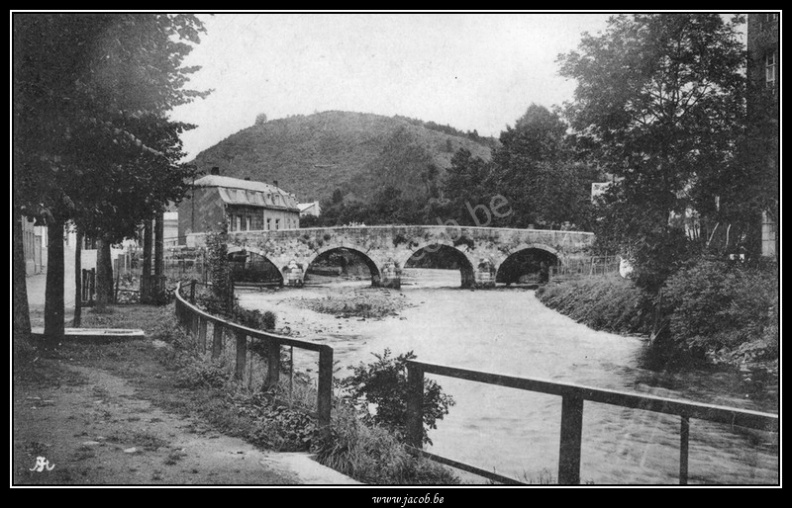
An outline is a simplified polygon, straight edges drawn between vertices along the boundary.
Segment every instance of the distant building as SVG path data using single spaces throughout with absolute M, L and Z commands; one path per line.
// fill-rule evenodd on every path
M 748 14 L 747 37 L 748 65 L 747 72 L 749 83 L 748 105 L 749 129 L 761 129 L 766 132 L 768 124 L 758 125 L 759 121 L 775 123 L 770 130 L 776 132 L 770 141 L 768 152 L 765 159 L 769 168 L 766 186 L 769 192 L 778 192 L 780 175 L 779 168 L 779 128 L 778 117 L 780 82 L 779 20 L 779 13 Z M 779 231 L 774 217 L 778 217 L 779 210 L 767 210 L 762 213 L 761 226 L 761 255 L 775 258 L 778 254 Z M 774 111 L 765 111 L 771 107 Z
M 229 232 L 291 229 L 299 228 L 300 211 L 295 195 L 278 188 L 276 183 L 272 185 L 266 183 L 221 176 L 215 167 L 212 173 L 195 181 L 192 191 L 180 203 L 178 209 L 178 229 L 179 245 L 191 245 L 188 236 L 192 233 L 202 233 L 216 231 L 219 224 L 226 223 Z
M 319 201 L 315 201 L 310 203 L 299 203 L 298 205 L 300 212 L 300 217 L 310 216 L 314 216 L 318 217 L 321 213 L 320 205 Z

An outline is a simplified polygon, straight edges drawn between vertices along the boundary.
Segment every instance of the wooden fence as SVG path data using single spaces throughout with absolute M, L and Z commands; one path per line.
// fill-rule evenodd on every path
M 561 396 L 562 400 L 560 427 L 560 449 L 558 475 L 558 484 L 580 484 L 580 464 L 584 401 L 589 401 L 680 416 L 680 443 L 679 484 L 686 485 L 688 480 L 689 420 L 695 418 L 742 427 L 778 433 L 779 429 L 778 415 L 653 396 L 593 388 L 564 383 L 494 374 L 420 362 L 412 360 L 407 362 L 409 391 L 407 403 L 408 415 L 407 430 L 409 443 L 415 452 L 433 460 L 504 483 L 520 484 L 516 480 L 443 457 L 422 450 L 424 377 L 427 373 L 536 392 Z
M 244 377 L 248 351 L 248 341 L 262 341 L 268 345 L 268 356 L 267 386 L 275 386 L 280 380 L 280 347 L 284 346 L 317 352 L 319 353 L 318 372 L 317 415 L 320 425 L 329 424 L 331 411 L 333 372 L 333 348 L 329 346 L 291 338 L 246 327 L 211 315 L 198 308 L 195 304 L 195 294 L 196 280 L 188 284 L 179 283 L 175 295 L 175 312 L 180 323 L 207 349 L 208 324 L 212 323 L 212 358 L 218 358 L 222 352 L 224 330 L 232 333 L 236 339 L 235 379 L 240 380 Z M 182 294 L 185 289 L 189 292 L 187 298 Z

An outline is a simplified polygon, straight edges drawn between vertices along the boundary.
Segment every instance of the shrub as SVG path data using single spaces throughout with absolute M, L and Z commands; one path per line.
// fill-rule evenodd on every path
M 366 420 L 389 430 L 402 440 L 406 436 L 408 384 L 406 362 L 417 357 L 411 351 L 393 358 L 389 349 L 385 349 L 384 354 L 374 354 L 378 361 L 367 365 L 361 364 L 353 369 L 354 374 L 342 380 L 342 385 L 349 390 L 353 402 L 365 407 L 368 403 L 377 405 L 374 416 L 365 412 Z M 444 394 L 439 384 L 432 380 L 424 380 L 423 416 L 423 443 L 432 444 L 427 434 L 427 429 L 436 429 L 436 420 L 441 420 L 455 402 L 451 396 Z
M 367 425 L 359 419 L 357 410 L 349 404 L 340 403 L 335 409 L 331 423 L 317 433 L 312 449 L 320 463 L 358 480 L 370 484 L 418 484 L 439 485 L 458 484 L 459 480 L 448 470 L 426 459 L 411 455 L 403 442 L 386 429 L 377 425 Z
M 308 451 L 317 428 L 316 420 L 302 410 L 289 408 L 283 405 L 275 404 L 264 408 L 257 419 L 255 428 L 248 437 L 256 444 L 260 444 L 277 451 Z
M 772 273 L 743 267 L 738 264 L 719 261 L 705 260 L 680 271 L 668 280 L 660 293 L 664 313 L 670 316 L 669 327 L 670 339 L 675 350 L 691 352 L 698 357 L 711 354 L 723 349 L 731 350 L 748 343 L 768 338 L 770 343 L 777 343 L 777 331 L 773 331 L 773 309 L 777 308 L 778 296 L 777 281 Z

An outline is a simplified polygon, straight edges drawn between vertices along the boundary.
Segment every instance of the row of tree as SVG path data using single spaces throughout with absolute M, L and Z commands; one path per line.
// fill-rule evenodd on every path
M 594 170 L 579 157 L 573 140 L 567 133 L 569 127 L 558 112 L 533 104 L 515 125 L 503 131 L 490 159 L 486 160 L 472 155 L 470 151 L 461 148 L 455 153 L 445 174 L 426 157 L 400 157 L 411 161 L 407 168 L 393 168 L 387 178 L 378 179 L 382 186 L 369 201 L 347 201 L 339 189 L 322 206 L 323 216 L 318 219 L 303 220 L 303 225 L 341 225 L 351 223 L 382 224 L 435 224 L 453 221 L 461 225 L 483 225 L 497 227 L 588 228 L 592 214 L 590 194 L 591 183 L 601 178 L 598 171 Z M 494 211 L 490 209 L 494 197 L 500 206 Z
M 185 88 L 190 74 L 199 69 L 182 65 L 204 28 L 199 19 L 191 15 L 86 13 L 82 14 L 14 14 L 13 19 L 13 119 L 14 259 L 14 335 L 22 337 L 29 332 L 24 262 L 17 238 L 21 238 L 21 217 L 30 217 L 47 227 L 49 241 L 45 315 L 45 335 L 55 342 L 64 335 L 64 298 L 63 234 L 67 223 L 75 224 L 79 235 L 98 239 L 99 255 L 96 297 L 104 299 L 113 276 L 105 272 L 110 245 L 135 236 L 141 223 L 146 223 L 145 243 L 151 248 L 151 221 L 162 214 L 169 202 L 181 199 L 196 169 L 178 162 L 183 156 L 180 134 L 193 126 L 169 119 L 170 109 L 208 94 Z
M 744 17 L 704 13 L 696 14 L 642 14 L 613 16 L 604 32 L 595 36 L 584 34 L 577 50 L 559 56 L 560 74 L 578 82 L 573 101 L 553 110 L 532 104 L 515 125 L 503 131 L 490 161 L 475 157 L 465 150 L 458 150 L 444 176 L 428 163 L 406 175 L 395 171 L 370 202 L 349 202 L 339 190 L 323 207 L 324 217 L 303 224 L 340 225 L 352 222 L 433 224 L 453 220 L 460 224 L 504 227 L 573 228 L 597 233 L 596 254 L 625 256 L 632 259 L 638 284 L 654 294 L 666 279 L 689 261 L 707 253 L 720 255 L 738 251 L 758 256 L 760 249 L 760 213 L 765 212 L 778 221 L 779 192 L 777 166 L 768 162 L 778 151 L 778 107 L 762 84 L 748 82 L 746 75 L 747 55 L 739 34 Z M 424 185 L 406 194 L 395 180 L 419 174 Z M 591 183 L 610 182 L 603 200 L 596 207 L 591 201 Z M 500 214 L 490 208 L 495 196 L 502 196 Z M 725 242 L 717 242 L 719 232 L 726 232 Z M 753 98 L 753 108 L 747 108 L 748 96 Z

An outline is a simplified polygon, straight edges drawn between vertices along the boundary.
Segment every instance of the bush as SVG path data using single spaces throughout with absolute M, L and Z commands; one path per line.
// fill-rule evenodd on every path
M 369 404 L 376 404 L 376 413 L 372 415 L 365 411 L 365 419 L 394 433 L 401 440 L 406 437 L 408 384 L 406 362 L 417 357 L 411 351 L 392 359 L 390 349 L 386 349 L 382 355 L 374 354 L 378 361 L 368 365 L 361 364 L 353 369 L 354 374 L 342 380 L 342 386 L 349 389 L 352 400 L 364 408 Z M 427 434 L 427 429 L 436 429 L 436 420 L 441 420 L 455 402 L 451 396 L 444 394 L 441 387 L 434 380 L 424 380 L 423 418 L 423 443 L 432 444 Z
M 670 340 L 675 350 L 689 352 L 700 357 L 713 354 L 722 350 L 733 350 L 749 343 L 767 342 L 767 352 L 772 354 L 773 347 L 777 353 L 778 333 L 774 327 L 777 322 L 778 289 L 776 277 L 770 272 L 747 268 L 735 263 L 706 260 L 680 271 L 669 279 L 660 293 L 664 314 L 670 316 L 669 326 Z
M 449 471 L 441 466 L 425 459 L 411 455 L 402 441 L 386 429 L 377 425 L 365 425 L 358 417 L 358 411 L 348 404 L 340 403 L 335 409 L 331 424 L 319 431 L 312 448 L 320 463 L 365 483 L 374 484 L 416 484 L 439 485 L 458 484 L 459 480 Z

